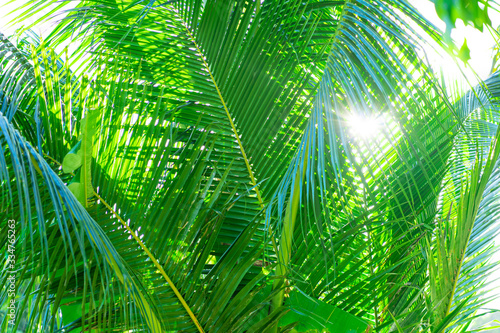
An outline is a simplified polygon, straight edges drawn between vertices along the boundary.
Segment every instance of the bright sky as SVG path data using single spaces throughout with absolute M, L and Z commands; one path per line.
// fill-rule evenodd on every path
M 16 15 L 8 15 L 15 9 L 20 7 L 30 0 L 14 0 L 13 2 L 9 2 L 13 0 L 8 0 L 6 4 L 0 5 L 0 32 L 4 33 L 6 36 L 13 34 L 18 26 L 12 26 L 7 23 Z M 39 34 L 43 34 L 48 31 L 49 26 L 51 25 L 46 24 L 42 25 L 38 25 L 33 28 L 34 31 Z M 39 16 L 28 16 L 24 21 L 24 25 L 29 25 L 33 24 Z M 45 13 L 48 11 L 44 11 Z
M 473 86 L 477 84 L 478 80 L 473 71 L 482 79 L 487 78 L 490 73 L 492 62 L 492 49 L 495 44 L 494 38 L 490 34 L 487 29 L 482 33 L 470 26 L 465 27 L 461 21 L 457 21 L 457 28 L 452 31 L 452 37 L 459 48 L 466 37 L 469 48 L 471 58 L 467 67 L 464 71 L 469 84 Z M 468 85 L 461 75 L 459 70 L 450 57 L 443 55 L 443 51 L 437 53 L 429 49 L 427 55 L 434 70 L 442 70 L 445 78 L 450 79 L 450 82 L 461 81 L 463 89 L 467 89 Z M 410 1 L 419 11 L 439 28 L 444 30 L 445 24 L 438 17 L 434 9 L 434 4 L 428 0 Z M 6 27 L 9 20 L 6 14 L 23 4 L 28 0 L 17 0 L 6 6 L 0 8 L 0 32 L 9 35 L 15 31 L 15 27 Z M 44 24 L 35 26 L 34 31 L 45 36 L 50 30 L 50 24 Z M 490 17 L 494 27 L 500 26 L 500 13 L 490 10 Z M 500 299 L 489 304 L 488 308 L 500 309 Z M 37 17 L 30 17 L 23 23 L 26 25 L 33 23 Z M 500 273 L 490 277 L 490 280 L 500 277 Z M 500 252 L 497 251 L 496 260 L 500 260 Z M 500 236 L 497 240 L 497 244 L 500 244 Z M 495 283 L 500 287 L 499 282 Z
M 466 38 L 470 53 L 471 58 L 468 63 L 467 67 L 464 71 L 468 80 L 471 85 L 476 85 L 478 81 L 474 72 L 483 80 L 489 76 L 492 63 L 492 49 L 495 44 L 495 40 L 486 28 L 481 32 L 471 26 L 464 26 L 463 22 L 460 20 L 456 22 L 456 28 L 452 30 L 452 37 L 459 49 Z M 459 69 L 451 59 L 441 51 L 439 55 L 429 50 L 428 55 L 431 65 L 437 70 L 441 69 L 443 71 L 445 78 L 462 81 L 463 77 Z M 427 0 L 421 0 L 411 2 L 424 16 L 444 32 L 446 25 L 437 15 L 433 3 Z M 490 9 L 489 13 L 494 28 L 500 26 L 500 13 Z

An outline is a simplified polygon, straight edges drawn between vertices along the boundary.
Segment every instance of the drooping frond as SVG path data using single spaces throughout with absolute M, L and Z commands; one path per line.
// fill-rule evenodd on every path
M 13 245 L 16 259 L 6 256 L 2 256 L 2 266 L 10 269 L 2 269 L 2 285 L 7 285 L 7 279 L 14 275 L 16 280 L 23 286 L 23 294 L 17 299 L 23 301 L 18 313 L 23 313 L 28 304 L 43 309 L 37 316 L 29 318 L 27 327 L 39 326 L 42 330 L 52 331 L 60 326 L 55 320 L 59 304 L 63 296 L 69 289 L 54 286 L 53 274 L 63 269 L 63 277 L 61 281 L 67 285 L 70 280 L 74 286 L 74 290 L 82 287 L 92 294 L 94 289 L 106 289 L 114 283 L 111 275 L 115 276 L 121 285 L 121 297 L 126 297 L 117 303 L 123 310 L 125 315 L 130 314 L 127 303 L 133 301 L 135 309 L 139 310 L 145 323 L 153 330 L 160 330 L 160 323 L 144 291 L 134 279 L 129 270 L 107 236 L 75 198 L 45 160 L 12 126 L 8 119 L 2 115 L 0 118 L 1 140 L 0 160 L 2 192 L 2 217 L 16 221 L 15 231 L 17 236 L 15 243 L 7 242 L 7 230 L 3 228 L 2 250 L 7 254 Z M 2 296 L 2 304 L 7 304 L 9 300 L 5 291 Z M 23 316 L 16 316 L 15 326 L 19 325 Z M 99 276 L 101 280 L 98 286 L 92 280 Z M 59 240 L 57 244 L 52 243 L 55 236 Z M 4 317 L 4 329 L 7 324 L 7 317 Z M 40 316 L 44 312 L 48 312 L 49 316 Z M 79 278 L 73 274 L 82 274 Z M 61 252 L 67 255 L 61 256 Z
M 43 327 L 73 329 L 136 329 L 199 332 L 275 332 L 296 329 L 367 330 L 368 324 L 379 331 L 417 331 L 463 325 L 482 302 L 479 290 L 489 253 L 493 223 L 485 222 L 486 216 L 496 215 L 497 177 L 488 148 L 496 123 L 496 76 L 457 103 L 444 93 L 421 56 L 422 32 L 439 41 L 441 34 L 406 1 L 238 1 L 36 0 L 19 9 L 19 19 L 48 7 L 51 15 L 63 9 L 58 25 L 45 42 L 26 42 L 17 49 L 6 40 L 0 47 L 9 56 L 0 58 L 0 102 L 9 126 L 18 130 L 17 139 L 38 154 L 37 165 L 44 165 L 78 210 L 84 206 L 90 231 L 55 223 L 58 212 L 70 220 L 72 210 L 46 208 L 59 204 L 41 178 L 24 192 L 4 181 L 5 202 L 17 209 L 14 196 L 34 197 L 26 211 L 50 210 L 32 228 L 47 228 L 47 237 L 33 236 L 33 244 L 45 244 L 47 265 L 36 266 L 29 246 L 22 257 L 32 275 L 21 278 L 28 291 L 38 288 L 36 303 L 51 312 Z M 455 226 L 465 224 L 470 235 L 452 244 L 466 252 L 451 275 L 457 286 L 446 279 L 439 250 Z M 20 179 L 10 146 L 3 146 L 5 179 Z M 65 59 L 51 49 L 69 42 L 79 43 L 76 51 Z M 476 204 L 470 216 L 463 217 L 462 197 Z M 69 248 L 68 259 L 59 262 L 54 254 Z M 300 317 L 314 309 L 328 318 Z M 122 261 L 109 265 L 109 253 L 119 253 Z M 100 229 L 98 242 L 94 241 L 92 225 Z M 49 287 L 36 284 L 42 276 Z M 27 223 L 22 232 L 34 234 Z M 22 61 L 29 49 L 28 64 Z M 478 146 L 468 146 L 477 138 Z

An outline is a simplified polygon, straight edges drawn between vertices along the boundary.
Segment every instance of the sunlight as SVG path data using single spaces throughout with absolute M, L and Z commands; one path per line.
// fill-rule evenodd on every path
M 380 118 L 374 115 L 369 115 L 365 116 L 357 114 L 354 114 L 348 117 L 348 126 L 352 135 L 359 138 L 363 139 L 367 139 L 373 137 L 377 135 L 381 128 L 381 122 Z

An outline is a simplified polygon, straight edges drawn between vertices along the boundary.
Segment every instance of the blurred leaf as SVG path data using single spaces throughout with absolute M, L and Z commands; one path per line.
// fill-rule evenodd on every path
M 467 62 L 471 59 L 470 55 L 470 51 L 467 45 L 467 41 L 465 38 L 463 44 L 458 52 L 458 56 L 463 62 Z

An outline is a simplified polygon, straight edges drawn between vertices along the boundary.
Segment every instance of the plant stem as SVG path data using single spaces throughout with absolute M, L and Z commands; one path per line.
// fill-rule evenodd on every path
M 273 284 L 273 290 L 280 288 L 282 289 L 272 298 L 271 305 L 271 312 L 278 308 L 283 304 L 285 290 L 284 285 L 286 280 L 285 275 L 287 274 L 288 268 L 287 268 L 291 258 L 291 249 L 295 224 L 297 217 L 297 213 L 300 203 L 300 195 L 301 187 L 307 166 L 308 152 L 308 146 L 307 144 L 304 162 L 302 171 L 299 165 L 295 175 L 295 179 L 292 191 L 290 194 L 290 199 L 288 203 L 283 221 L 283 228 L 279 245 L 279 249 L 276 255 L 278 263 L 275 272 L 275 276 L 278 277 Z M 277 332 L 278 328 L 278 322 L 270 332 Z

